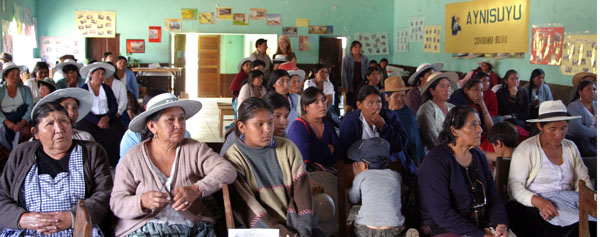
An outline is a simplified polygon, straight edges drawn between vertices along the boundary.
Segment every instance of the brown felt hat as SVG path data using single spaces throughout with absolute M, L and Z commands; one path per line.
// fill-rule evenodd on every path
M 391 76 L 393 77 L 389 77 L 384 80 L 384 88 L 381 92 L 391 92 L 408 90 L 412 87 L 406 87 L 402 77 L 400 76 Z

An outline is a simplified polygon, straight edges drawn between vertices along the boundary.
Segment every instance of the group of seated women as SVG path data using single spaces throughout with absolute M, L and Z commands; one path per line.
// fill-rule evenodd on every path
M 205 144 L 186 137 L 186 120 L 199 112 L 203 104 L 194 100 L 181 100 L 169 93 L 157 94 L 147 102 L 145 111 L 131 119 L 128 128 L 141 137 L 119 160 L 118 141 L 125 129 L 119 119 L 118 104 L 111 87 L 102 82 L 115 70 L 107 64 L 95 63 L 77 70 L 89 80 L 79 88 L 60 89 L 40 99 L 35 106 L 24 103 L 29 109 L 10 111 L 3 109 L 7 128 L 18 133 L 28 124 L 34 139 L 15 147 L 0 178 L 0 227 L 2 236 L 18 236 L 35 234 L 72 235 L 78 199 L 83 199 L 92 219 L 94 235 L 143 236 L 214 236 L 219 218 L 207 209 L 214 207 L 206 200 L 224 185 L 230 185 L 232 206 L 236 226 L 240 228 L 269 228 L 278 230 L 280 236 L 320 236 L 324 234 L 314 213 L 312 196 L 316 191 L 309 180 L 308 172 L 323 171 L 335 175 L 349 166 L 338 166 L 340 159 L 364 170 L 376 166 L 356 164 L 370 160 L 348 153 L 359 142 L 375 138 L 385 142 L 389 161 L 401 161 L 400 180 L 407 188 L 398 193 L 413 193 L 417 199 L 418 214 L 404 217 L 426 236 L 507 236 L 510 231 L 520 236 L 568 236 L 577 232 L 577 217 L 577 181 L 582 180 L 592 188 L 587 169 L 582 161 L 579 147 L 595 146 L 596 113 L 595 74 L 579 78 L 574 101 L 567 107 L 561 101 L 543 100 L 544 95 L 543 73 L 537 72 L 529 91 L 518 87 L 518 73 L 509 71 L 502 81 L 497 96 L 498 110 L 507 102 L 515 104 L 503 119 L 525 130 L 535 128 L 540 133 L 521 142 L 512 155 L 508 186 L 512 201 L 504 203 L 498 194 L 488 160 L 480 145 L 495 122 L 485 94 L 492 89 L 490 71 L 477 71 L 453 92 L 459 80 L 455 73 L 438 72 L 435 65 L 423 64 L 414 77 L 420 87 L 406 87 L 401 77 L 386 78 L 380 90 L 378 79 L 368 78 L 355 95 L 356 109 L 345 114 L 338 131 L 331 119 L 331 100 L 336 97 L 328 93 L 328 68 L 318 64 L 302 94 L 290 93 L 290 72 L 280 69 L 270 72 L 266 88 L 262 87 L 263 74 L 254 70 L 240 92 L 236 120 L 219 155 Z M 0 89 L 0 99 L 5 92 L 14 101 L 21 90 L 5 63 L 5 86 Z M 527 113 L 520 114 L 520 100 L 531 101 L 530 92 L 536 93 L 539 105 L 526 104 Z M 397 226 L 362 226 L 377 233 Z M 425 101 L 413 110 L 416 94 Z M 113 214 L 117 218 L 106 227 L 103 222 Z M 529 109 L 537 111 L 531 119 Z M 378 208 L 377 201 L 368 205 Z

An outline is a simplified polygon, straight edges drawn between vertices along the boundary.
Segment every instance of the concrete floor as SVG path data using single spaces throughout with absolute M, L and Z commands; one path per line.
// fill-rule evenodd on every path
M 194 116 L 186 121 L 186 128 L 190 133 L 193 138 L 199 141 L 204 142 L 223 142 L 224 138 L 219 135 L 218 127 L 219 123 L 219 112 L 216 103 L 221 102 L 231 103 L 231 98 L 199 98 L 195 100 L 201 101 L 202 105 L 202 109 Z M 225 116 L 224 127 L 228 125 L 232 122 L 233 116 Z M 225 134 L 225 131 L 222 132 Z

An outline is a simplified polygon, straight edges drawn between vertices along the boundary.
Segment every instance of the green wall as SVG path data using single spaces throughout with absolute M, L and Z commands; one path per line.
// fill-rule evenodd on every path
M 220 45 L 221 46 L 220 53 L 220 74 L 234 74 L 239 72 L 237 68 L 237 64 L 244 55 L 244 35 L 222 35 Z
M 152 0 L 114 0 L 92 1 L 58 0 L 37 0 L 37 6 L 40 30 L 38 35 L 45 36 L 71 36 L 74 32 L 74 10 L 116 10 L 117 33 L 120 33 L 120 54 L 126 54 L 126 39 L 147 39 L 148 31 L 148 26 L 164 26 L 164 18 L 181 18 L 181 8 L 198 8 L 198 12 L 208 12 L 216 10 L 216 4 L 223 7 L 233 7 L 233 13 L 244 13 L 249 14 L 249 8 L 266 8 L 267 13 L 282 14 L 282 26 L 267 26 L 265 21 L 256 21 L 250 20 L 250 26 L 233 26 L 231 20 L 216 20 L 215 24 L 202 25 L 195 21 L 182 21 L 182 32 L 226 33 L 281 34 L 283 26 L 295 26 L 295 18 L 309 18 L 309 25 L 333 25 L 335 36 L 349 36 L 351 41 L 355 32 L 387 32 L 392 36 L 393 30 L 394 0 L 365 1 L 361 0 L 306 0 L 296 1 L 268 0 L 258 1 L 236 0 L 205 1 L 183 0 L 174 1 Z M 161 43 L 146 43 L 146 53 L 132 55 L 142 62 L 170 62 L 170 34 L 163 29 Z M 291 41 L 298 58 L 298 63 L 317 63 L 319 48 L 315 41 L 311 46 L 311 50 L 307 52 L 297 52 L 298 37 L 292 37 Z M 302 27 L 298 29 L 298 35 L 308 35 L 308 27 Z
M 571 32 L 576 33 L 586 31 L 596 34 L 597 22 L 597 2 L 593 0 L 530 0 L 530 26 L 529 33 L 531 38 L 531 25 L 554 23 L 562 23 L 565 28 L 565 33 Z M 401 27 L 407 27 L 412 16 L 425 16 L 425 25 L 441 25 L 444 29 L 445 9 L 445 4 L 463 1 L 451 0 L 425 0 L 417 1 L 395 0 L 394 29 Z M 399 53 L 393 53 L 393 64 L 416 66 L 424 62 L 441 62 L 445 63 L 444 70 L 460 71 L 467 72 L 477 67 L 477 62 L 482 58 L 468 59 L 454 59 L 450 53 L 444 53 L 444 36 L 442 36 L 441 53 L 424 53 L 422 42 L 409 43 L 409 52 Z M 508 69 L 514 69 L 518 71 L 522 80 L 529 80 L 532 69 L 541 68 L 546 72 L 546 82 L 556 84 L 571 85 L 571 76 L 561 75 L 559 66 L 553 66 L 533 64 L 529 62 L 530 53 L 526 52 L 524 58 L 492 60 L 497 67 L 493 69 L 502 77 Z

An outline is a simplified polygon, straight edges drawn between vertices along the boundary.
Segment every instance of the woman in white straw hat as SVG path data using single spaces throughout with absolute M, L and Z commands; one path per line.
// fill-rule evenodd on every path
M 578 198 L 577 189 L 579 180 L 583 180 L 589 188 L 593 187 L 586 167 L 583 162 L 575 144 L 571 140 L 564 139 L 568 130 L 568 121 L 580 118 L 580 116 L 569 116 L 566 108 L 560 100 L 541 102 L 538 118 L 527 120 L 527 122 L 534 123 L 541 133 L 523 141 L 513 152 L 508 179 L 508 193 L 515 199 L 506 205 L 512 230 L 519 236 L 573 236 L 577 236 L 578 221 L 587 221 L 578 219 Z
M 36 102 L 40 100 L 39 94 L 38 90 L 39 90 L 37 81 L 41 81 L 45 79 L 45 78 L 49 76 L 49 67 L 47 63 L 45 62 L 41 62 L 41 61 L 36 63 L 33 69 L 32 74 L 33 77 L 24 82 L 24 85 L 28 86 L 31 89 L 32 95 L 34 102 Z
M 439 72 L 443 67 L 443 63 L 428 64 L 430 63 L 423 63 L 417 67 L 416 72 L 411 75 L 408 80 L 408 84 L 413 87 L 407 93 L 406 105 L 416 114 L 419 108 L 423 103 L 422 97 L 422 92 L 425 88 L 425 85 L 429 76 L 435 72 Z
M 85 81 L 80 74 L 80 69 L 84 66 L 80 63 L 78 63 L 72 59 L 67 59 L 62 63 L 58 64 L 55 69 L 56 71 L 60 71 L 64 74 L 64 78 L 58 79 L 56 82 L 59 89 L 71 87 L 80 87 L 84 85 Z
M 80 88 L 66 88 L 54 91 L 43 98 L 34 106 L 32 114 L 42 105 L 49 102 L 56 102 L 63 106 L 67 113 L 73 127 L 90 112 L 93 102 L 93 96 L 87 91 Z M 94 141 L 93 136 L 87 132 L 73 128 L 72 133 L 73 139 L 80 140 Z
M 142 142 L 132 147 L 119 163 L 116 170 L 114 185 L 110 201 L 110 206 L 115 215 L 120 218 L 115 228 L 115 235 L 122 236 L 212 236 L 214 220 L 206 215 L 203 198 L 221 189 L 222 185 L 232 183 L 236 177 L 236 172 L 232 165 L 205 144 L 189 138 L 185 138 L 186 121 L 200 110 L 203 105 L 197 100 L 179 100 L 172 93 L 163 93 L 152 98 L 147 105 L 147 110 L 134 118 L 129 127 L 132 131 L 142 133 Z
M 11 150 L 19 141 L 22 134 L 29 134 L 30 131 L 28 123 L 31 118 L 31 112 L 34 104 L 30 88 L 22 85 L 19 74 L 22 68 L 11 62 L 3 64 L 3 68 L 0 73 L 4 82 L 0 86 L 0 123 L 0 135 L 0 145 L 9 150 Z
M 91 111 L 75 126 L 81 130 L 86 131 L 93 135 L 95 140 L 99 143 L 106 149 L 111 167 L 115 167 L 119 158 L 119 144 L 125 130 L 124 126 L 117 118 L 118 107 L 117 100 L 111 88 L 107 85 L 103 84 L 104 79 L 114 73 L 114 67 L 106 63 L 96 63 L 87 65 L 80 70 L 81 75 L 87 75 L 88 82 L 81 87 L 88 91 L 93 96 L 93 101 Z
M 427 99 L 419 108 L 416 114 L 421 137 L 426 150 L 430 150 L 439 145 L 438 137 L 443 128 L 443 123 L 448 112 L 455 107 L 453 104 L 447 102 L 449 99 L 452 92 L 452 85 L 455 85 L 458 78 L 458 74 L 451 72 L 435 72 L 429 76 L 424 84 L 421 94 Z
M 474 76 L 477 72 L 482 72 L 488 74 L 490 78 L 490 87 L 492 87 L 495 85 L 499 84 L 500 82 L 498 75 L 492 71 L 493 67 L 492 63 L 488 60 L 484 59 L 477 62 L 478 66 L 478 67 L 470 72 L 466 77 L 470 77 Z M 466 80 L 463 81 L 466 82 Z

